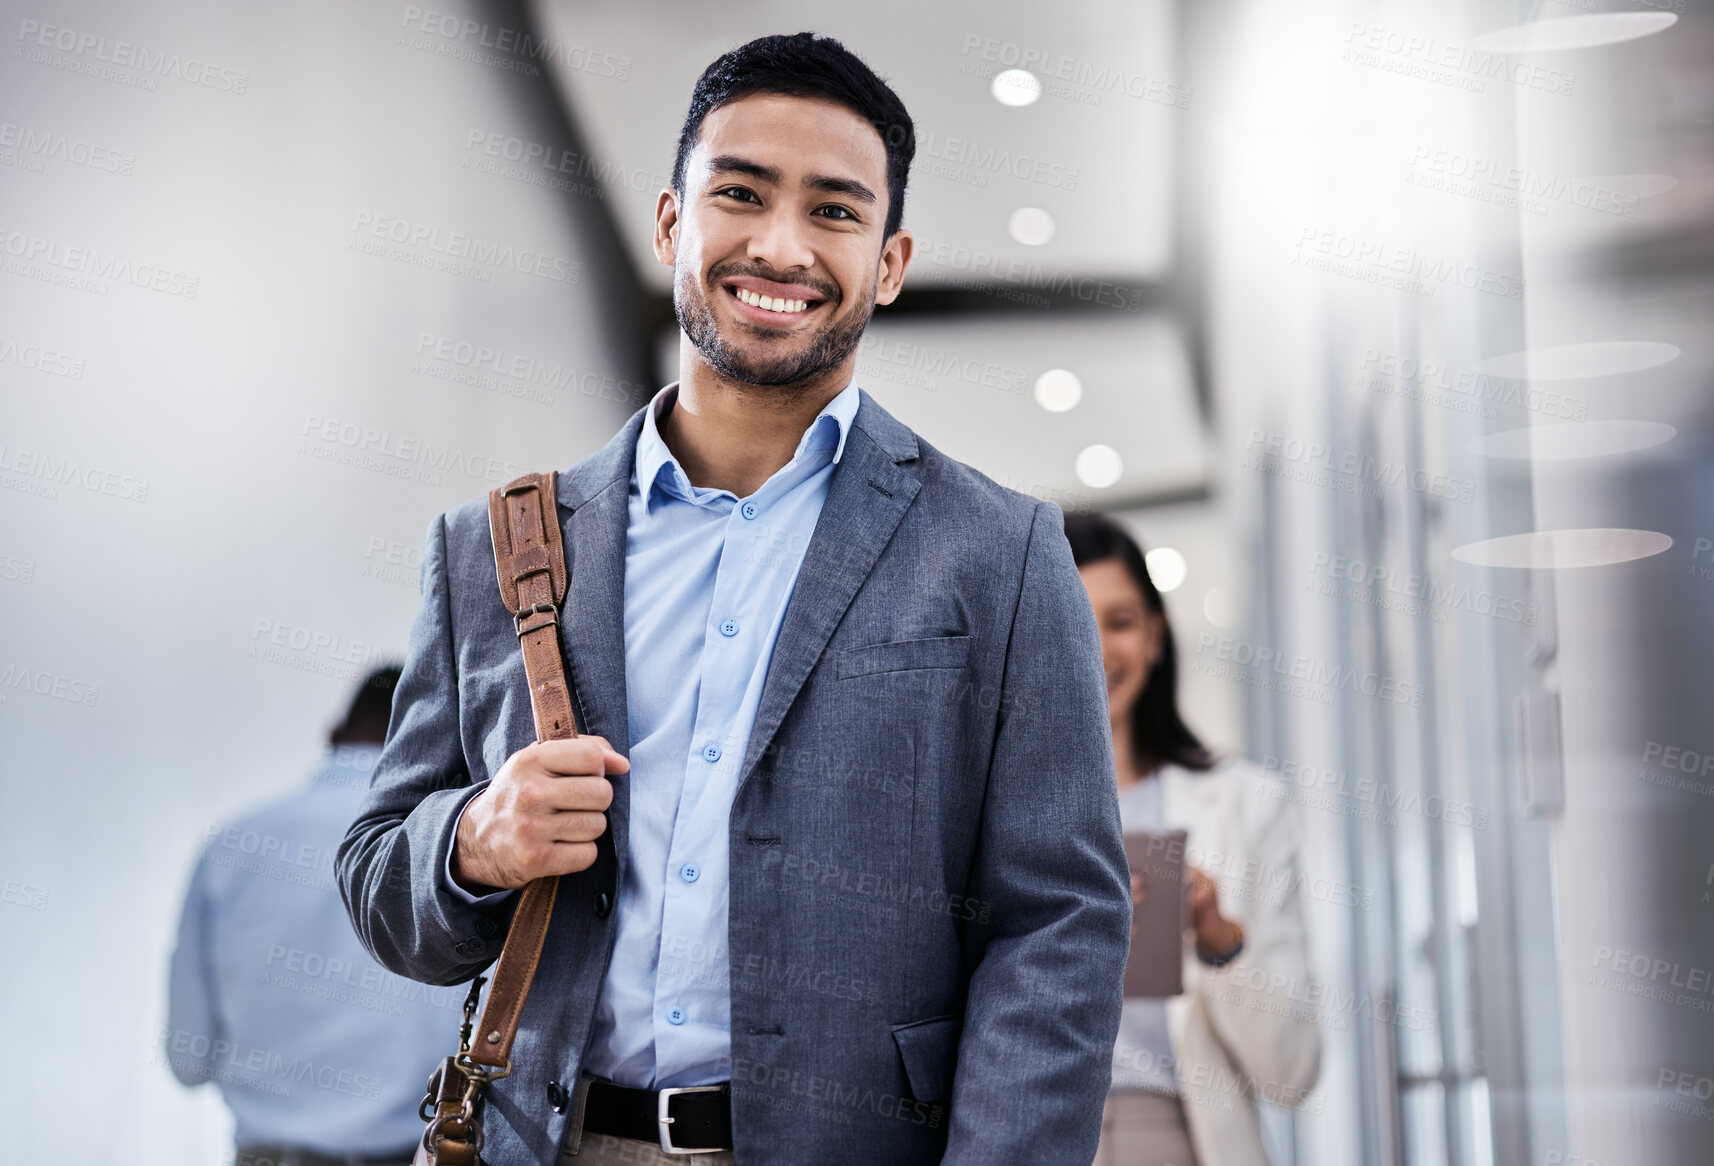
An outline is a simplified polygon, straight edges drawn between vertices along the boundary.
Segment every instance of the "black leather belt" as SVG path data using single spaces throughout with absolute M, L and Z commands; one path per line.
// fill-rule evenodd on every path
M 707 1153 L 732 1149 L 730 1084 L 650 1090 L 631 1088 L 591 1079 L 585 1099 L 583 1130 L 658 1144 L 665 1154 Z

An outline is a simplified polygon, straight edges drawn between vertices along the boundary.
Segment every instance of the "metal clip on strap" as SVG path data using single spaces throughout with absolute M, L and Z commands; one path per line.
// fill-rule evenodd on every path
M 558 609 L 549 603 L 537 603 L 527 608 L 521 609 L 514 614 L 514 623 L 517 635 L 520 639 L 527 634 L 549 626 L 558 626 Z

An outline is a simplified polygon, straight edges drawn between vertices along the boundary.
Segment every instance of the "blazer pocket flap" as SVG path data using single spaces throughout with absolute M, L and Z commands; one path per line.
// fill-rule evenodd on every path
M 931 1102 L 950 1100 L 963 1021 L 962 1016 L 950 1015 L 892 1027 L 891 1031 L 902 1059 L 912 1096 L 916 1101 Z
M 968 659 L 971 641 L 969 634 L 898 641 L 844 650 L 838 654 L 837 677 L 841 679 L 877 673 L 940 668 L 952 669 L 964 667 Z

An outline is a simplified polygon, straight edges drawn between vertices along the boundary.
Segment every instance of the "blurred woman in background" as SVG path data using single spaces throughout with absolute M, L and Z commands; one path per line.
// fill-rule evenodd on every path
M 1262 769 L 1240 758 L 1216 759 L 1180 717 L 1176 704 L 1176 653 L 1161 594 L 1150 579 L 1141 549 L 1114 520 L 1098 515 L 1068 515 L 1066 532 L 1097 619 L 1103 648 L 1122 824 L 1127 833 L 1183 827 L 1191 925 L 1184 935 L 1183 994 L 1169 999 L 1126 998 L 1095 1166 L 1266 1166 L 1256 1101 L 1301 1106 L 1319 1073 L 1319 1038 L 1313 1013 L 1302 1004 L 1308 989 L 1306 945 L 1298 897 L 1298 833 L 1293 807 Z

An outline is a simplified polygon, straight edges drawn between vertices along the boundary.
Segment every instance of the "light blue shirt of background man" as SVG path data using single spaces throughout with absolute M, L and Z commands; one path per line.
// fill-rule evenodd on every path
M 586 1070 L 625 1086 L 652 1089 L 717 1083 L 730 1077 L 730 1009 L 728 952 L 728 825 L 738 778 L 784 613 L 861 397 L 854 381 L 834 397 L 807 428 L 792 459 L 746 500 L 728 491 L 694 487 L 660 435 L 658 422 L 675 404 L 676 386 L 667 386 L 651 402 L 639 435 L 628 499 L 624 615 L 631 796 L 627 862 L 617 901 L 615 947 L 594 1019 Z M 483 905 L 502 901 L 511 891 L 472 897 L 445 871 L 446 884 L 464 901 Z
M 237 1149 L 251 1161 L 290 1161 L 299 1150 L 338 1159 L 408 1162 L 424 1125 L 417 1112 L 426 1081 L 439 1059 L 455 1049 L 464 989 L 416 984 L 380 967 L 359 944 L 338 892 L 333 863 L 338 846 L 370 784 L 397 669 L 375 673 L 363 687 L 380 707 L 365 741 L 334 744 L 309 786 L 229 825 L 213 826 L 190 883 L 171 964 L 168 1020 L 159 1051 L 181 1083 L 215 1081 L 235 1119 Z M 361 692 L 347 727 L 366 697 Z

